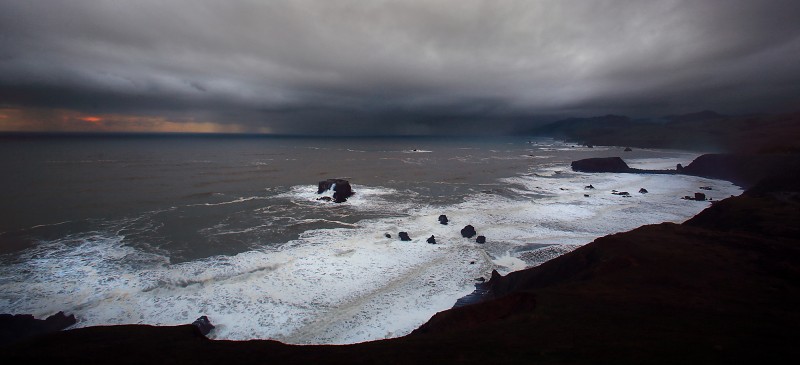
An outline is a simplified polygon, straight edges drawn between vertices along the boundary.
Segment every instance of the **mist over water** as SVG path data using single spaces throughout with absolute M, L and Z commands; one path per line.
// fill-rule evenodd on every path
M 67 138 L 4 140 L 0 147 L 0 165 L 9 177 L 0 180 L 1 215 L 0 232 L 0 312 L 48 315 L 61 310 L 77 315 L 80 326 L 129 323 L 182 324 L 206 314 L 217 327 L 211 337 L 230 339 L 272 338 L 292 343 L 349 343 L 404 335 L 472 290 L 476 278 L 485 277 L 495 268 L 502 273 L 537 265 L 603 235 L 663 221 L 681 222 L 707 207 L 709 203 L 679 200 L 702 186 L 712 186 L 709 196 L 717 200 L 740 192 L 730 183 L 686 176 L 576 173 L 569 170 L 569 161 L 587 157 L 621 156 L 634 167 L 665 167 L 689 163 L 697 153 L 650 150 L 623 151 L 616 147 L 581 148 L 546 139 L 499 138 L 495 139 L 375 138 L 344 139 L 185 137 Z M 344 204 L 317 201 L 316 182 L 329 178 L 349 178 L 356 194 Z M 482 245 L 461 236 L 458 230 L 471 223 L 488 241 Z M 400 243 L 397 232 L 408 231 L 413 241 Z M 610 194 L 612 189 L 631 192 L 629 199 Z M 437 216 L 447 214 L 451 224 L 439 225 Z M 437 246 L 424 242 L 434 234 Z M 649 194 L 635 193 L 643 186 Z

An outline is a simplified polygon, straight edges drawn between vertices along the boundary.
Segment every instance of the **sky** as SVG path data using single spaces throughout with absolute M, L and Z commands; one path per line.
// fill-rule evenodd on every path
M 0 0 L 0 131 L 198 132 L 308 134 L 477 134 L 506 132 L 549 120 L 614 113 L 644 118 L 710 109 L 725 114 L 769 113 L 799 110 L 800 99 L 800 0 L 540 0 L 518 1 L 425 0 L 395 1 L 302 0 L 278 1 L 145 0 L 129 1 L 83 0 Z

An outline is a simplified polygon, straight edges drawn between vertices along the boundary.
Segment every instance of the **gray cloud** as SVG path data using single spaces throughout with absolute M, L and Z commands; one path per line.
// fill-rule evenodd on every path
M 564 0 L 534 1 L 210 1 L 188 0 L 86 1 L 0 0 L 0 106 L 59 108 L 98 113 L 132 113 L 206 118 L 222 123 L 266 126 L 281 132 L 302 132 L 326 128 L 351 133 L 432 133 L 457 126 L 474 132 L 489 124 L 493 130 L 544 115 L 585 115 L 609 112 L 654 115 L 710 108 L 729 113 L 760 112 L 793 107 L 800 99 L 800 2 L 793 0 L 734 0 L 594 1 Z

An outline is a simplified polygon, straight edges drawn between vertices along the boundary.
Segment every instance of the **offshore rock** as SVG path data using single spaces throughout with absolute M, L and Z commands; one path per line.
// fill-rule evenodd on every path
M 401 241 L 411 241 L 411 239 L 408 234 L 407 232 L 399 232 L 398 235 Z
M 434 235 L 431 235 L 427 240 L 426 242 L 430 244 L 436 244 L 436 241 Z
M 333 201 L 337 203 L 345 202 L 348 198 L 354 194 L 351 187 L 349 181 L 342 179 L 328 179 L 328 180 L 319 181 L 317 194 L 320 194 L 328 190 L 332 189 L 334 192 L 333 197 Z
M 441 215 L 438 217 L 438 221 L 443 225 L 447 225 L 449 221 L 446 215 Z
M 471 238 L 477 234 L 474 227 L 471 225 L 466 225 L 460 232 L 463 237 L 467 238 Z
M 606 158 L 592 158 L 579 160 L 571 162 L 571 166 L 574 171 L 585 172 L 613 172 L 617 173 L 622 172 L 630 172 L 631 170 L 629 166 L 619 157 L 610 157 Z
M 486 242 L 486 237 L 481 235 L 476 238 L 476 243 L 483 244 Z

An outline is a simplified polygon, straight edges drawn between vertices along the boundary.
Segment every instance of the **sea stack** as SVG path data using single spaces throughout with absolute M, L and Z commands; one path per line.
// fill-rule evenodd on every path
M 354 193 L 352 189 L 348 180 L 340 179 L 328 179 L 328 180 L 319 181 L 317 194 L 320 194 L 328 190 L 333 190 L 333 201 L 336 203 L 341 203 L 347 201 L 347 198 L 351 197 Z

